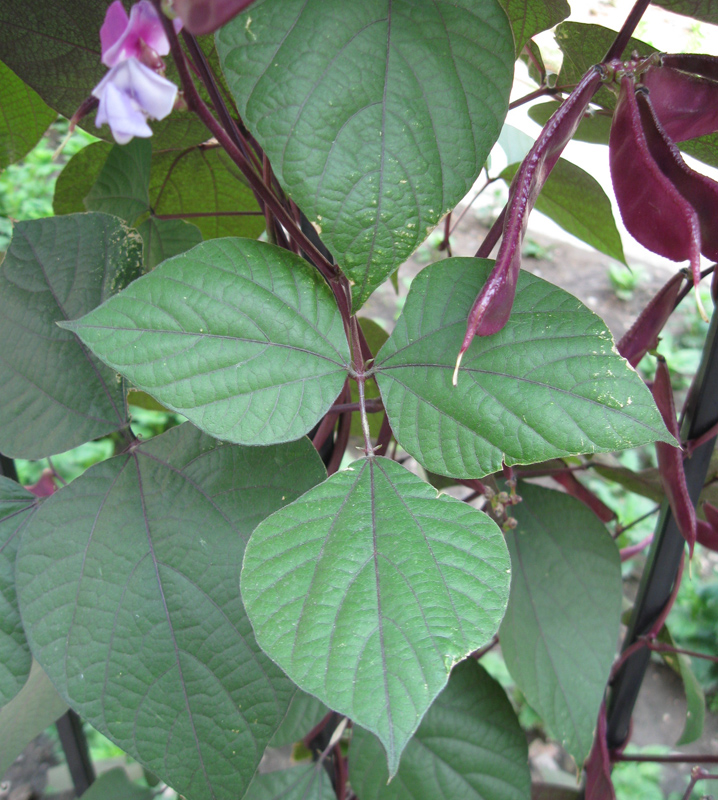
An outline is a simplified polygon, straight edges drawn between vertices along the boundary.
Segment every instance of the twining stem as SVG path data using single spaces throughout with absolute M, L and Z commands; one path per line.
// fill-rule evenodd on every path
M 718 755 L 696 754 L 669 754 L 665 755 L 659 754 L 630 754 L 615 752 L 611 752 L 611 760 L 615 762 L 646 762 L 669 763 L 718 763 Z
M 654 652 L 664 652 L 681 654 L 710 661 L 714 663 L 718 663 L 718 657 L 708 654 L 699 652 L 676 647 L 660 642 L 655 642 L 651 640 L 646 640 L 645 637 L 641 637 L 647 647 Z
M 685 793 L 684 794 L 682 800 L 690 800 L 694 788 L 698 781 L 703 780 L 709 780 L 718 779 L 718 774 L 709 773 L 697 765 L 691 772 L 691 779 Z
M 619 32 L 613 42 L 603 59 L 603 63 L 620 58 L 637 26 L 650 3 L 650 0 L 637 0 Z

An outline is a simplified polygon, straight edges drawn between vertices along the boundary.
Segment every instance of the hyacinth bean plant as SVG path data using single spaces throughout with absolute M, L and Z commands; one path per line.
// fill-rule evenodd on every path
M 659 53 L 632 36 L 649 2 L 638 0 L 620 31 L 563 21 L 571 12 L 565 0 L 144 0 L 135 4 L 92 0 L 7 0 L 0 5 L 0 169 L 25 156 L 59 112 L 100 138 L 67 161 L 56 185 L 53 217 L 17 223 L 0 269 L 0 685 L 0 728 L 16 732 L 19 717 L 50 724 L 69 706 L 187 800 L 256 798 L 516 800 L 531 797 L 526 738 L 509 698 L 481 661 L 498 644 L 513 683 L 573 761 L 590 800 L 614 797 L 604 701 L 620 661 L 621 559 L 637 555 L 648 542 L 620 551 L 615 537 L 626 527 L 590 488 L 601 470 L 615 480 L 636 478 L 606 454 L 655 443 L 661 489 L 691 557 L 697 544 L 718 550 L 718 507 L 692 502 L 683 468 L 697 441 L 682 441 L 668 367 L 655 351 L 668 318 L 718 260 L 718 184 L 686 165 L 682 150 L 718 167 L 718 57 Z M 608 158 L 623 223 L 642 246 L 675 262 L 677 272 L 617 344 L 601 319 L 568 293 L 521 270 L 521 246 L 530 212 L 549 192 L 572 208 L 558 220 L 602 252 L 622 262 L 621 243 L 605 192 L 592 177 L 560 156 L 572 136 L 596 142 L 597 158 Z M 504 123 L 518 59 L 536 82 L 531 114 L 546 124 L 525 158 L 504 169 L 509 202 L 473 256 L 440 259 L 417 275 L 391 335 L 363 316 L 361 308 L 442 221 L 447 244 L 452 212 L 481 174 Z M 66 484 L 50 469 L 34 487 L 15 482 L 14 459 L 44 459 L 105 436 L 115 453 Z M 314 759 L 270 774 L 256 774 L 265 749 L 304 740 Z M 138 436 L 132 408 L 154 404 L 187 420 L 152 439 Z M 552 76 L 532 36 L 555 26 L 564 66 Z M 711 0 L 660 0 L 658 4 L 696 19 L 718 22 Z M 667 650 L 666 611 L 635 647 Z M 698 739 L 703 710 L 693 693 L 683 742 Z M 635 369 L 644 358 L 656 366 L 648 386 Z M 691 668 L 682 654 L 670 653 L 688 684 Z

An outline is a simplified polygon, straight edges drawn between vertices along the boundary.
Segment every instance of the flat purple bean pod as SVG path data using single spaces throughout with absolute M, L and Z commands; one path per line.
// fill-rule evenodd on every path
M 611 762 L 607 742 L 607 729 L 606 708 L 605 701 L 601 704 L 593 746 L 584 766 L 586 773 L 585 800 L 617 800 L 611 778 Z
M 718 551 L 718 509 L 708 502 L 704 502 L 703 509 L 706 517 L 706 521 L 698 520 L 697 527 L 697 541 L 705 547 L 714 551 Z
M 663 442 L 656 442 L 657 457 L 661 481 L 678 528 L 689 546 L 689 554 L 692 556 L 697 534 L 697 521 L 695 509 L 689 497 L 683 463 L 683 455 L 680 448 Z M 680 442 L 680 438 L 669 372 L 664 359 L 659 356 L 655 380 L 652 387 L 653 397 L 669 432 Z
M 596 65 L 585 74 L 574 90 L 549 120 L 515 175 L 510 188 L 502 239 L 495 265 L 486 283 L 479 293 L 469 313 L 466 333 L 457 360 L 453 381 L 456 386 L 459 365 L 462 357 L 475 335 L 491 335 L 501 330 L 509 318 L 514 299 L 520 266 L 521 246 L 529 215 L 544 184 L 568 142 L 575 132 L 591 99 L 600 86 L 604 71 Z

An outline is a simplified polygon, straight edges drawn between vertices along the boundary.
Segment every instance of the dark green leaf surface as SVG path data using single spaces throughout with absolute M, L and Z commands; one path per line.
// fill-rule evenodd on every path
M 590 174 L 567 160 L 559 158 L 536 200 L 535 209 L 547 216 L 568 232 L 597 250 L 622 263 L 625 261 L 620 235 L 616 226 L 609 198 L 601 186 Z M 520 165 L 511 163 L 499 176 L 509 185 Z
M 388 773 L 381 763 L 381 746 L 376 738 L 359 727 L 354 728 L 350 750 L 350 782 L 361 800 L 492 800 L 529 800 L 531 794 L 526 737 L 501 686 L 472 658 L 456 666 L 446 687 L 434 702 L 404 752 L 397 776 L 387 785 Z
M 69 118 L 88 97 L 107 71 L 102 63 L 99 33 L 108 3 L 94 0 L 23 0 L 23 2 L 8 2 L 0 4 L 0 49 L 2 60 L 52 108 Z M 174 112 L 163 121 L 150 123 L 154 131 L 154 146 L 162 149 L 188 147 L 206 140 L 208 136 L 205 126 L 187 112 Z M 95 128 L 93 112 L 81 125 L 102 138 L 110 139 L 109 127 Z M 172 63 L 168 58 L 167 77 L 175 83 L 178 79 Z
M 526 42 L 538 33 L 550 29 L 567 17 L 571 12 L 569 5 L 565 0 L 500 0 L 511 22 L 514 35 L 516 55 L 518 56 L 522 51 Z
M 558 85 L 575 85 L 589 68 L 601 62 L 616 37 L 617 32 L 599 25 L 570 22 L 563 22 L 556 27 L 555 38 L 563 54 L 563 60 L 557 81 Z M 616 94 L 603 87 L 592 98 L 591 102 L 613 111 L 616 105 Z M 637 51 L 641 55 L 648 55 L 657 51 L 653 46 L 631 37 L 624 51 L 624 55 Z
M 0 384 L 3 388 L 3 399 L 0 405 L 0 451 L 8 456 L 35 459 L 58 453 L 122 428 L 126 423 L 122 387 L 115 373 L 102 365 L 72 334 L 59 328 L 56 323 L 85 314 L 139 274 L 142 268 L 142 250 L 139 236 L 122 225 L 119 219 L 102 214 L 82 214 L 17 223 L 9 250 L 0 267 L 0 340 L 13 344 L 0 350 Z
M 31 656 L 22 625 L 16 595 L 14 575 L 14 562 L 23 529 L 37 506 L 39 500 L 20 485 L 6 477 L 0 476 L 0 708 L 9 702 L 22 688 L 29 676 L 31 664 Z
M 202 234 L 196 226 L 181 220 L 161 220 L 152 216 L 136 227 L 144 241 L 144 263 L 146 272 L 150 271 L 163 261 L 176 255 L 183 253 L 202 242 Z
M 0 61 L 0 170 L 21 159 L 35 146 L 57 115 L 53 110 L 49 108 L 37 94 Z
M 377 379 L 392 428 L 400 444 L 429 471 L 460 478 L 479 477 L 501 469 L 501 464 L 526 464 L 572 454 L 613 451 L 657 440 L 671 441 L 646 385 L 617 353 L 604 323 L 573 296 L 545 281 L 521 271 L 511 318 L 502 331 L 490 337 L 475 337 L 463 359 L 456 386 L 452 386 L 453 367 L 465 332 L 467 315 L 494 262 L 453 257 L 425 269 L 414 280 L 402 314 L 390 339 L 376 358 Z
M 299 741 L 311 731 L 330 710 L 318 699 L 298 689 L 293 698 L 286 716 L 281 725 L 276 732 L 270 743 L 271 747 L 282 747 Z
M 241 797 L 268 742 L 285 714 L 295 688 L 257 647 L 237 589 L 245 540 L 259 521 L 315 484 L 325 474 L 318 455 L 307 440 L 269 449 L 223 446 L 186 424 L 92 468 L 46 501 L 26 528 L 15 566 L 21 610 L 31 648 L 62 696 L 86 720 L 183 795 L 198 800 Z
M 257 776 L 252 783 L 246 796 L 246 800 L 301 800 L 336 800 L 336 794 L 332 786 L 328 773 L 321 763 L 298 766 Z
M 603 525 L 581 502 L 565 494 L 522 483 L 518 490 L 524 501 L 512 508 L 512 514 L 518 521 L 518 527 L 506 535 L 513 565 L 510 601 L 500 631 L 501 648 L 508 669 L 529 703 L 543 719 L 549 731 L 572 756 L 580 769 L 591 748 L 598 713 L 618 641 L 621 604 L 621 575 L 618 549 Z
M 218 31 L 217 44 L 223 70 L 242 117 L 269 156 L 279 180 L 313 223 L 321 229 L 323 240 L 353 282 L 356 308 L 426 237 L 427 233 L 469 191 L 500 131 L 506 111 L 513 72 L 514 44 L 508 20 L 497 0 L 461 0 L 418 3 L 407 0 L 373 0 L 352 4 L 327 4 L 321 0 L 265 0 Z
M 713 167 L 718 167 L 718 134 L 713 134 L 692 140 L 685 141 L 678 144 L 679 149 L 685 153 Z
M 130 781 L 124 768 L 116 767 L 100 775 L 88 790 L 82 794 L 81 800 L 153 800 L 154 795 L 151 789 L 134 784 Z
M 208 434 L 237 443 L 263 445 L 296 439 L 306 434 L 327 411 L 343 386 L 350 357 L 341 318 L 329 286 L 302 258 L 272 245 L 241 239 L 221 239 L 203 243 L 190 251 L 167 261 L 85 317 L 67 325 L 100 358 L 168 408 L 182 414 Z
M 60 215 L 83 212 L 87 210 L 84 200 L 92 188 L 114 146 L 108 142 L 100 141 L 86 146 L 76 153 L 64 167 L 56 181 L 53 202 L 53 210 L 56 215 Z
M 57 693 L 47 676 L 37 662 L 33 661 L 28 680 L 19 693 L 5 706 L 0 709 L 0 776 L 4 775 L 10 766 L 30 742 L 67 711 L 68 706 Z
M 396 774 L 400 755 L 433 700 L 445 685 L 452 666 L 492 637 L 504 612 L 509 582 L 508 559 L 501 531 L 487 516 L 451 497 L 437 492 L 396 462 L 376 457 L 357 461 L 260 525 L 254 532 L 246 550 L 241 584 L 242 594 L 259 643 L 297 685 L 377 735 L 387 752 L 390 774 Z
M 685 15 L 700 20 L 714 24 L 718 24 L 718 3 L 714 0 L 655 0 L 655 4 L 675 13 Z
M 100 211 L 120 217 L 129 225 L 133 225 L 139 216 L 149 210 L 149 194 L 148 190 L 152 152 L 152 145 L 149 139 L 136 138 L 124 145 L 115 145 L 110 151 L 94 184 L 85 198 L 85 205 L 88 211 Z
M 584 117 L 580 123 L 576 132 L 572 138 L 576 140 L 588 142 L 594 144 L 601 144 L 608 145 L 612 116 L 596 113 Z M 535 122 L 543 127 L 549 119 L 560 107 L 560 103 L 553 101 L 533 105 L 528 111 L 530 118 Z

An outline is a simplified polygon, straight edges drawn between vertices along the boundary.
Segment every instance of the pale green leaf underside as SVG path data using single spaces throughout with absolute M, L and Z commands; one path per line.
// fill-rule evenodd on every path
M 550 218 L 568 232 L 613 259 L 625 264 L 621 239 L 614 218 L 610 200 L 601 186 L 589 173 L 565 159 L 559 158 L 536 200 L 535 209 Z M 519 164 L 511 164 L 499 176 L 509 185 L 518 169 Z
M 223 239 L 206 242 L 164 263 L 87 316 L 68 325 L 96 355 L 166 407 L 183 414 L 199 428 L 220 439 L 243 444 L 264 445 L 297 439 L 309 431 L 329 408 L 343 387 L 350 355 L 340 315 L 329 286 L 303 259 L 272 245 L 243 239 Z
M 514 46 L 508 19 L 497 0 L 368 0 L 364 2 L 327 4 L 322 0 L 264 0 L 218 31 L 217 45 L 225 76 L 244 120 L 268 154 L 278 178 L 308 217 L 322 229 L 322 238 L 347 275 L 355 282 L 354 299 L 356 308 L 425 239 L 430 229 L 469 191 L 499 133 L 506 111 L 513 74 Z
M 0 452 L 9 456 L 35 459 L 58 453 L 121 428 L 126 424 L 122 388 L 116 374 L 100 363 L 72 334 L 59 328 L 56 323 L 85 314 L 142 271 L 142 252 L 140 236 L 126 228 L 117 218 L 102 214 L 76 214 L 16 223 L 9 251 L 0 267 L 0 340 L 13 345 L 0 348 L 0 384 L 3 388 L 3 399 L 0 405 Z
M 621 575 L 618 549 L 605 528 L 590 510 L 577 500 L 565 494 L 522 483 L 519 489 L 523 501 L 512 508 L 512 514 L 518 521 L 518 528 L 506 535 L 513 565 L 510 601 L 500 631 L 502 651 L 509 671 L 529 703 L 543 719 L 549 731 L 573 757 L 579 769 L 590 751 L 599 710 L 618 641 L 621 604 Z
M 615 351 L 612 338 L 603 321 L 565 291 L 525 272 L 520 274 L 511 317 L 502 331 L 489 337 L 475 337 L 461 363 L 457 387 L 452 386 L 452 373 L 465 331 L 469 309 L 493 266 L 492 261 L 453 257 L 422 271 L 413 283 L 402 314 L 390 339 L 377 356 L 376 375 L 392 428 L 400 444 L 430 471 L 457 478 L 480 477 L 501 468 L 502 459 L 507 465 L 532 463 L 563 455 L 612 451 L 659 440 L 672 442 L 645 384 Z
M 58 694 L 45 673 L 36 661 L 33 661 L 28 679 L 19 693 L 5 706 L 0 709 L 0 775 L 4 775 L 10 766 L 30 742 L 67 711 L 68 706 Z
M 395 774 L 402 751 L 434 698 L 445 684 L 452 666 L 495 634 L 505 606 L 509 582 L 508 561 L 504 541 L 496 525 L 484 514 L 435 490 L 395 462 L 382 458 L 360 459 L 260 525 L 248 543 L 242 574 L 242 595 L 260 645 L 300 687 L 377 735 L 387 751 L 390 774 Z
M 14 575 L 14 562 L 22 532 L 38 503 L 37 498 L 14 481 L 0 475 L 0 708 L 9 702 L 22 688 L 30 674 L 31 656 L 24 632 L 17 602 Z
M 320 459 L 307 440 L 267 449 L 223 446 L 186 424 L 91 469 L 46 501 L 25 529 L 15 568 L 21 611 L 31 649 L 62 696 L 86 720 L 183 795 L 198 800 L 235 800 L 244 793 L 268 742 L 285 714 L 295 688 L 257 647 L 237 589 L 245 540 L 259 521 L 312 486 L 325 475 Z
M 316 764 L 297 766 L 256 776 L 246 796 L 246 800 L 302 800 L 336 800 L 336 794 L 332 786 L 329 775 L 321 762 Z
M 349 761 L 351 786 L 362 800 L 503 800 L 529 800 L 531 792 L 526 737 L 501 686 L 472 658 L 456 666 L 447 685 L 434 702 L 407 746 L 395 779 L 387 784 L 388 772 L 381 762 L 381 746 L 375 737 L 357 726 L 353 731 Z

